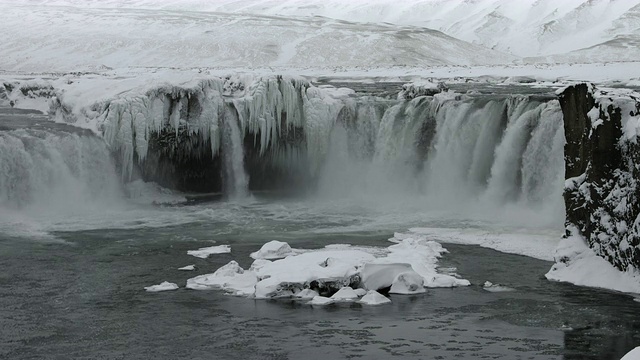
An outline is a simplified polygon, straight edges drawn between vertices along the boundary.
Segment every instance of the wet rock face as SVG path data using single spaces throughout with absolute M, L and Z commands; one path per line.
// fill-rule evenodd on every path
M 586 83 L 569 87 L 561 93 L 559 98 L 563 113 L 566 140 L 565 151 L 565 187 L 566 223 L 577 227 L 593 250 L 620 270 L 640 269 L 640 222 L 638 216 L 640 212 L 640 189 L 637 185 L 640 174 L 640 147 L 635 140 L 622 139 L 622 116 L 620 108 L 596 101 L 591 88 Z

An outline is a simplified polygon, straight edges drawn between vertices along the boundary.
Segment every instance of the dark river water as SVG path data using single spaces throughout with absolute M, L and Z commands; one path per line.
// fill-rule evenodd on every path
M 245 268 L 252 262 L 248 255 L 270 239 L 284 239 L 299 248 L 315 248 L 334 243 L 345 243 L 386 247 L 393 232 L 375 229 L 324 233 L 308 230 L 311 223 L 294 215 L 286 219 L 266 216 L 263 207 L 252 220 L 211 222 L 197 221 L 165 226 L 79 230 L 70 232 L 52 231 L 53 238 L 35 239 L 25 236 L 0 236 L 0 358 L 15 359 L 369 359 L 406 358 L 431 359 L 618 359 L 640 342 L 640 304 L 627 295 L 548 281 L 543 277 L 552 263 L 521 256 L 506 254 L 475 246 L 443 244 L 450 251 L 440 261 L 441 267 L 456 267 L 458 274 L 472 283 L 470 287 L 447 289 L 430 289 L 424 294 L 409 296 L 391 295 L 392 304 L 374 307 L 351 304 L 336 304 L 320 308 L 289 300 L 258 300 L 227 296 L 217 291 L 196 291 L 184 289 L 187 278 L 214 271 L 234 258 Z M 187 251 L 214 243 L 231 244 L 232 253 L 215 255 L 206 260 L 188 256 Z M 175 292 L 146 293 L 142 288 L 167 280 L 182 286 Z M 511 287 L 516 291 L 495 293 L 485 291 L 481 286 L 487 280 Z M 315 217 L 316 229 L 334 226 L 328 215 L 321 220 Z M 188 211 L 186 207 L 154 210 L 164 214 Z M 199 268 L 194 272 L 183 272 L 176 269 L 193 263 Z

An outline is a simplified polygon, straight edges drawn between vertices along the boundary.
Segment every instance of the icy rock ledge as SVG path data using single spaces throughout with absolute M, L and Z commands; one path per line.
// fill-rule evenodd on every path
M 252 257 L 256 258 L 249 269 L 243 269 L 236 261 L 232 261 L 211 274 L 201 275 L 188 280 L 186 288 L 198 290 L 221 290 L 231 295 L 251 297 L 258 299 L 291 298 L 310 300 L 309 305 L 325 305 L 335 302 L 343 302 L 380 303 L 381 299 L 370 291 L 389 292 L 395 294 L 415 294 L 425 292 L 425 287 L 444 287 L 469 286 L 469 281 L 449 275 L 440 274 L 436 272 L 437 259 L 446 251 L 439 243 L 421 238 L 406 237 L 402 239 L 395 238 L 391 239 L 395 244 L 386 248 L 376 247 L 359 247 L 347 245 L 332 245 L 316 250 L 293 249 L 286 243 L 273 241 L 265 244 L 260 251 L 253 253 Z M 287 257 L 272 261 L 262 257 L 281 256 L 289 253 Z

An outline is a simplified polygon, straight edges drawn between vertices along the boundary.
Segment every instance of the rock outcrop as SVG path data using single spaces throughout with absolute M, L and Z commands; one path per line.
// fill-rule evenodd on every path
M 589 84 L 577 84 L 559 91 L 559 98 L 563 114 L 566 140 L 565 151 L 565 189 L 564 193 L 567 229 L 574 228 L 585 238 L 590 248 L 620 270 L 640 269 L 640 189 L 637 184 L 640 177 L 640 147 L 637 141 L 637 130 L 640 119 L 640 94 L 627 90 L 600 90 Z

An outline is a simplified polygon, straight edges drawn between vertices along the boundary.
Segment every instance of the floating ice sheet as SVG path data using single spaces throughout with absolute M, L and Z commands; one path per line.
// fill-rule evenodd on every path
M 206 247 L 195 250 L 191 250 L 187 251 L 187 254 L 193 256 L 205 259 L 211 255 L 216 254 L 230 253 L 231 249 L 229 245 L 220 245 L 218 246 Z
M 469 285 L 469 281 L 450 275 L 439 274 L 436 269 L 438 257 L 446 251 L 439 243 L 423 239 L 405 238 L 386 248 L 376 247 L 362 247 L 346 245 L 330 245 L 322 249 L 312 250 L 292 249 L 288 244 L 280 242 L 270 242 L 252 256 L 257 258 L 248 270 L 243 269 L 236 261 L 232 261 L 212 274 L 201 275 L 187 280 L 187 288 L 199 290 L 218 289 L 233 295 L 253 297 L 259 299 L 290 297 L 304 299 L 314 299 L 321 295 L 334 301 L 354 301 L 366 294 L 367 290 L 387 290 L 391 288 L 391 292 L 399 294 L 412 294 L 424 292 L 424 287 L 448 287 Z M 285 258 L 272 261 L 260 258 L 264 256 L 279 256 L 286 252 L 291 254 Z M 319 297 L 313 304 L 318 305 L 327 301 Z
M 160 284 L 156 285 L 149 286 L 144 288 L 147 292 L 154 292 L 169 291 L 178 289 L 180 287 L 176 284 L 165 281 Z
M 359 303 L 367 305 L 380 305 L 384 304 L 391 303 L 391 300 L 374 290 L 370 290 L 359 302 Z

